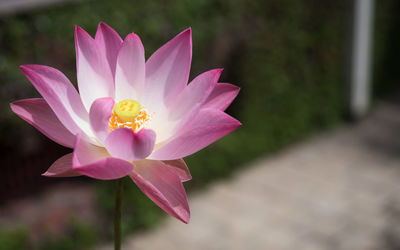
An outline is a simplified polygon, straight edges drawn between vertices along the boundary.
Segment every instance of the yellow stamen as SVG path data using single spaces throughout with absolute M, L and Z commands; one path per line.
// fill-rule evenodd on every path
M 138 115 L 142 107 L 141 106 L 137 101 L 131 100 L 125 100 L 118 102 L 114 107 L 114 113 L 119 117 L 121 121 L 126 122 L 133 122 L 134 120 Z
M 142 107 L 137 101 L 129 100 L 125 100 L 118 103 L 114 106 L 114 109 L 109 121 L 109 127 L 110 131 L 119 128 L 123 128 L 123 127 L 132 129 L 136 132 L 144 128 L 148 123 L 151 119 L 151 114 L 147 110 L 142 108 Z

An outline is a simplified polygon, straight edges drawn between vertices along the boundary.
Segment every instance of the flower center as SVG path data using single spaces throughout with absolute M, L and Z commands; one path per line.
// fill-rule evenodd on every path
M 119 117 L 121 121 L 126 122 L 133 122 L 134 120 L 138 115 L 142 107 L 141 106 L 137 101 L 131 100 L 124 100 L 119 102 L 115 105 L 113 110 L 115 114 Z
M 136 132 L 146 127 L 149 123 L 151 119 L 151 114 L 147 110 L 142 107 L 140 103 L 134 100 L 124 100 L 115 104 L 112 114 L 109 121 L 109 127 L 110 131 L 119 128 L 123 128 L 123 127 L 132 129 Z

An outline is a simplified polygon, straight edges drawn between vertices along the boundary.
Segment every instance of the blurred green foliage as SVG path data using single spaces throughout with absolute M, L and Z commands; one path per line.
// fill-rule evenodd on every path
M 35 249 L 42 250 L 69 250 L 86 249 L 94 245 L 98 240 L 98 230 L 94 227 L 80 222 L 72 218 L 67 226 L 65 234 L 62 237 L 50 235 L 43 240 Z
M 223 1 L 219 0 L 178 0 L 148 1 L 98 0 L 42 9 L 0 19 L 0 79 L 2 91 L 0 95 L 0 109 L 1 119 L 0 132 L 2 143 L 12 147 L 16 137 L 23 141 L 26 136 L 25 123 L 12 116 L 8 108 L 8 102 L 17 99 L 38 96 L 18 69 L 18 65 L 31 63 L 48 65 L 60 69 L 75 83 L 75 56 L 73 38 L 73 25 L 79 25 L 93 35 L 99 22 L 103 21 L 116 29 L 123 36 L 133 31 L 140 36 L 145 47 L 147 57 L 172 37 L 190 25 L 193 30 L 193 58 L 191 79 L 198 74 L 211 68 L 225 67 L 221 81 L 236 84 L 243 89 L 227 112 L 243 122 L 243 127 L 209 147 L 186 159 L 194 179 L 185 185 L 190 189 L 202 186 L 208 182 L 229 175 L 234 170 L 260 155 L 273 152 L 317 130 L 331 126 L 343 120 L 345 109 L 345 99 L 346 91 L 345 80 L 347 37 L 349 30 L 350 1 L 321 0 L 256 0 L 252 1 L 238 0 Z M 154 225 L 164 213 L 143 195 L 128 178 L 125 182 L 123 221 L 123 230 L 125 234 L 137 228 L 148 228 Z M 102 182 L 98 184 L 99 203 L 104 215 L 98 223 L 105 225 L 103 235 L 111 237 L 114 188 L 114 182 Z M 55 247 L 58 243 L 50 241 L 48 249 L 73 249 Z M 385 11 L 393 1 L 387 1 L 379 11 Z M 379 19 L 379 25 L 386 27 L 388 20 Z M 380 54 L 376 57 L 383 61 L 384 56 Z M 385 39 L 384 34 L 378 34 L 378 38 Z M 92 241 L 82 243 L 85 247 Z M 84 235 L 88 232 L 77 230 Z M 61 246 L 69 244 L 62 241 Z
M 4 228 L 0 228 L 0 250 L 19 250 L 28 249 L 29 243 L 29 235 L 27 230 L 20 228 L 12 230 L 9 230 Z
M 0 250 L 25 250 L 29 249 L 36 250 L 69 250 L 86 249 L 94 245 L 98 240 L 98 231 L 95 227 L 80 222 L 71 218 L 65 229 L 65 232 L 63 236 L 49 234 L 46 238 L 33 240 L 29 233 L 31 229 L 23 228 L 10 229 L 0 228 Z

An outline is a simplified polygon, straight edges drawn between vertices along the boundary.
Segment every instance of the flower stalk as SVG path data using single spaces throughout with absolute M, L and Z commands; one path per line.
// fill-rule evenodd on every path
M 116 180 L 116 191 L 115 202 L 114 221 L 114 249 L 116 250 L 120 250 L 121 248 L 121 208 L 122 192 L 123 186 L 122 188 L 123 181 L 122 183 L 122 178 Z

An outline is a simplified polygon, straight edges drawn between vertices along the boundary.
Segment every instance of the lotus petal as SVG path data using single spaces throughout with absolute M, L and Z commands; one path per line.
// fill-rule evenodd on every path
M 11 104 L 11 110 L 19 116 L 37 129 L 52 140 L 59 144 L 69 148 L 73 148 L 75 141 L 75 136 L 68 130 L 64 126 L 59 120 L 55 114 L 45 100 L 41 98 L 33 98 L 31 99 L 27 99 L 16 101 Z
M 105 149 L 105 148 L 96 146 L 85 140 L 85 139 L 78 135 L 76 141 L 74 149 L 72 162 L 73 164 L 73 170 L 81 174 L 97 179 L 108 180 L 113 179 L 117 179 L 125 176 L 132 172 L 134 165 L 127 161 L 120 159 L 111 157 Z
M 214 86 L 214 87 L 210 95 L 209 95 L 202 108 L 209 108 L 218 109 L 224 111 L 232 102 L 235 98 L 239 92 L 240 88 L 234 85 L 226 83 L 219 83 Z
M 100 98 L 95 100 L 90 109 L 89 115 L 90 123 L 92 129 L 97 138 L 98 138 L 103 144 L 105 139 L 110 132 L 109 125 L 109 120 L 111 116 L 113 109 L 114 105 L 114 101 L 112 98 L 106 97 L 104 98 Z
M 168 106 L 185 87 L 188 81 L 192 54 L 192 40 L 191 29 L 189 28 L 179 34 L 159 49 L 150 57 L 146 63 L 146 75 L 145 94 L 146 104 L 151 105 L 155 111 L 160 109 L 160 104 Z
M 95 40 L 85 31 L 76 25 L 75 30 L 75 41 L 76 53 L 77 75 L 79 91 L 83 104 L 89 112 L 92 103 L 97 99 L 103 97 L 114 97 L 114 89 L 113 76 L 107 59 L 105 54 L 99 47 Z
M 194 79 L 182 92 L 175 103 L 170 109 L 170 118 L 175 119 L 187 115 L 195 108 L 200 106 L 206 99 L 213 89 L 217 82 L 222 72 L 222 69 L 214 69 L 201 74 Z
M 65 155 L 60 158 L 54 162 L 46 172 L 42 174 L 43 176 L 50 177 L 69 177 L 80 176 L 81 174 L 77 172 L 72 169 L 72 162 L 73 154 L 71 153 L 66 155 Z
M 192 179 L 192 177 L 186 164 L 184 160 L 182 159 L 179 159 L 175 160 L 171 160 L 163 161 L 163 163 L 167 165 L 169 167 L 174 171 L 176 175 L 178 175 L 182 182 L 188 181 Z
M 209 109 L 202 109 L 194 119 L 193 119 L 178 132 L 176 136 L 162 146 L 148 157 L 149 159 L 162 160 L 171 160 L 185 157 L 194 153 L 200 150 L 241 126 L 240 122 L 230 116 L 219 110 Z
M 141 41 L 139 37 L 135 34 L 131 33 L 125 39 L 118 55 L 116 71 L 116 79 L 115 83 L 116 89 L 116 100 L 119 101 L 127 99 L 132 99 L 141 102 L 142 100 L 140 99 L 143 94 L 143 90 L 145 82 L 145 60 L 144 49 Z
M 115 73 L 117 57 L 122 43 L 122 40 L 118 33 L 105 23 L 101 22 L 98 27 L 95 37 L 95 40 L 99 48 L 106 57 L 113 77 L 115 77 Z
M 62 124 L 73 134 L 84 133 L 91 137 L 91 131 L 88 122 L 88 114 L 83 106 L 78 93 L 69 80 L 59 71 L 50 67 L 39 65 L 25 65 L 20 67 L 27 77 L 42 96 L 54 112 Z
M 132 129 L 128 128 L 119 128 L 112 131 L 107 137 L 105 141 L 105 146 L 110 154 L 114 157 L 120 158 L 126 160 L 138 160 L 146 158 L 153 150 L 155 142 L 156 136 L 155 131 L 147 129 L 143 129 L 136 133 Z
M 139 188 L 155 203 L 166 212 L 185 223 L 188 223 L 190 217 L 190 213 L 186 193 L 179 177 L 161 161 L 144 160 L 142 161 L 135 162 L 136 167 L 130 176 Z

